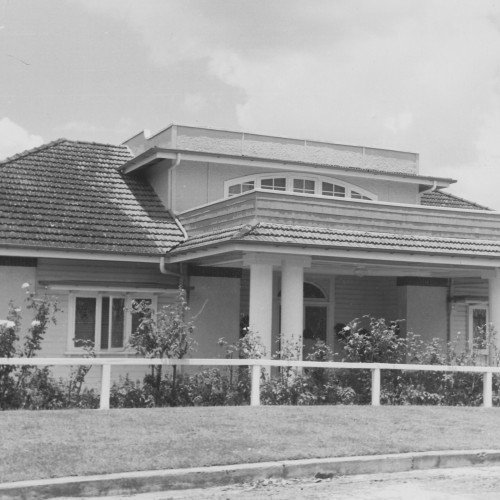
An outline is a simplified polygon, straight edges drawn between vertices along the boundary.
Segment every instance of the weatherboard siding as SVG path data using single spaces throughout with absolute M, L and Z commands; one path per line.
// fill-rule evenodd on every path
M 469 303 L 475 301 L 479 302 L 488 301 L 489 289 L 487 280 L 479 278 L 456 278 L 452 280 L 450 292 L 451 305 L 450 318 L 450 340 L 456 344 L 458 350 L 462 350 L 466 348 L 468 340 L 468 329 L 469 331 L 468 319 Z
M 346 324 L 355 319 L 368 315 L 378 318 L 383 318 L 388 321 L 398 319 L 398 290 L 395 277 L 361 277 L 340 275 L 335 277 L 335 324 L 340 323 Z
M 166 288 L 176 288 L 178 284 L 178 278 L 174 276 L 161 274 L 158 264 L 85 260 L 45 259 L 38 259 L 37 278 L 38 282 L 47 283 L 63 281 L 73 281 L 82 283 L 89 282 L 99 282 L 104 285 L 108 282 L 127 282 L 132 287 L 139 287 L 143 284 L 152 283 L 164 284 Z
M 273 175 L 283 175 L 287 173 L 284 169 L 262 168 L 253 166 L 250 161 L 248 165 L 236 165 L 199 161 L 184 161 L 173 171 L 174 195 L 174 208 L 176 212 L 182 212 L 198 206 L 224 199 L 224 182 L 246 176 L 266 174 Z M 333 183 L 337 179 L 341 182 L 345 182 L 361 189 L 374 193 L 380 201 L 414 204 L 418 203 L 418 185 L 394 181 L 384 181 L 374 178 L 366 179 L 358 177 L 350 177 L 345 175 L 337 176 L 332 172 L 331 178 Z M 166 174 L 165 161 L 148 168 L 148 180 L 163 201 L 167 199 L 166 192 Z M 298 177 L 313 177 L 317 175 L 313 167 L 304 167 L 304 172 L 293 172 Z
M 203 233 L 216 228 L 226 228 L 248 223 L 252 219 L 264 222 L 310 227 L 322 227 L 348 230 L 454 238 L 497 240 L 500 236 L 500 213 L 469 212 L 456 210 L 445 210 L 437 208 L 388 205 L 367 201 L 359 201 L 339 199 L 327 199 L 258 191 L 228 199 L 181 214 L 180 219 L 189 234 Z

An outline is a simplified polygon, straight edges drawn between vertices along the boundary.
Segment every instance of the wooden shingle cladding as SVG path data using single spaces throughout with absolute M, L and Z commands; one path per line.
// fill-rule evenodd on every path
M 132 156 L 126 147 L 70 141 L 62 139 L 0 162 L 0 245 L 18 248 L 81 251 L 158 256 L 163 255 L 183 240 L 183 233 L 148 183 L 136 176 L 124 176 L 117 169 Z

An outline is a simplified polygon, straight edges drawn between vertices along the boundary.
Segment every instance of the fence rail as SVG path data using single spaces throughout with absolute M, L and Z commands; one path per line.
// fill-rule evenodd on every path
M 381 371 L 386 370 L 478 373 L 483 374 L 483 406 L 488 408 L 492 407 L 493 394 L 492 389 L 492 374 L 500 374 L 500 367 L 486 366 L 455 366 L 373 363 L 328 362 L 316 361 L 277 360 L 261 359 L 204 359 L 200 358 L 180 359 L 136 358 L 92 358 L 75 357 L 71 358 L 0 358 L 0 365 L 59 366 L 91 365 L 102 366 L 101 378 L 100 409 L 105 410 L 110 409 L 111 370 L 112 366 L 149 366 L 153 365 L 174 366 L 251 366 L 251 406 L 260 406 L 260 390 L 261 368 L 268 367 L 314 368 L 333 369 L 347 369 L 370 370 L 372 375 L 371 392 L 371 402 L 373 406 L 380 406 Z

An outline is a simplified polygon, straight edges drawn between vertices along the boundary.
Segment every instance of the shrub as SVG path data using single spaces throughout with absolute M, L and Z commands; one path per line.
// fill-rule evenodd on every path
M 424 342 L 410 331 L 405 339 L 398 336 L 397 321 L 388 326 L 384 320 L 365 316 L 369 324 L 369 329 L 361 328 L 361 322 L 357 320 L 349 324 L 344 333 L 343 339 L 345 355 L 343 361 L 361 362 L 404 363 L 435 365 L 473 366 L 483 364 L 477 349 L 461 350 L 460 333 L 454 341 L 446 343 L 439 339 Z M 381 380 L 381 402 L 386 404 L 437 405 L 459 405 L 478 406 L 482 404 L 483 375 L 477 373 L 383 370 Z M 371 381 L 371 372 L 361 370 L 343 370 L 338 373 L 341 384 L 352 388 L 356 395 L 355 399 L 357 403 L 370 403 Z M 490 324 L 485 330 L 480 348 L 487 347 L 492 354 L 493 363 L 498 365 L 498 352 L 494 343 L 495 333 L 493 328 Z M 494 377 L 494 389 L 498 389 L 498 378 Z
M 187 319 L 189 308 L 187 302 L 185 290 L 180 287 L 176 302 L 164 306 L 156 313 L 148 301 L 134 302 L 132 313 L 138 315 L 140 319 L 138 329 L 131 334 L 129 345 L 141 356 L 149 358 L 167 358 L 182 359 L 192 350 L 195 344 L 192 335 L 194 328 L 194 319 Z M 165 404 L 163 387 L 164 383 L 162 379 L 163 365 L 151 365 L 151 373 L 144 378 L 144 384 L 150 387 L 156 406 Z M 174 364 L 171 390 L 173 394 L 173 402 L 175 402 L 177 381 L 176 380 L 177 368 Z
M 80 366 L 71 370 L 69 378 L 56 380 L 47 366 L 41 368 L 32 365 L 10 366 L 0 366 L 0 409 L 53 409 L 74 407 L 91 408 L 98 407 L 99 398 L 94 391 L 83 387 L 85 377 L 91 367 Z M 21 309 L 10 302 L 8 315 L 6 320 L 0 320 L 0 356 L 9 358 L 16 357 L 33 358 L 40 349 L 48 326 L 52 323 L 56 324 L 56 316 L 59 310 L 57 301 L 45 294 L 39 297 L 30 291 L 28 283 L 23 285 L 26 292 L 25 308 L 33 313 L 33 319 L 25 336 L 21 340 Z M 93 345 L 85 344 L 87 356 L 93 356 Z

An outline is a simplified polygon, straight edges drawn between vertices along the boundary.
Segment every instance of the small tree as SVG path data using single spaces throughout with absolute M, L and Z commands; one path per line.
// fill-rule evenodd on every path
M 195 342 L 192 336 L 194 329 L 194 319 L 187 319 L 189 308 L 187 303 L 185 290 L 180 288 L 175 302 L 164 306 L 157 312 L 153 310 L 151 305 L 148 301 L 132 302 L 132 313 L 140 317 L 139 325 L 136 331 L 131 334 L 129 345 L 140 355 L 147 358 L 157 358 L 182 359 L 195 347 Z M 156 405 L 160 405 L 163 401 L 161 388 L 163 371 L 161 365 L 151 365 L 151 375 L 145 378 L 145 382 L 152 387 Z M 173 365 L 172 400 L 176 400 L 176 378 L 177 366 Z

